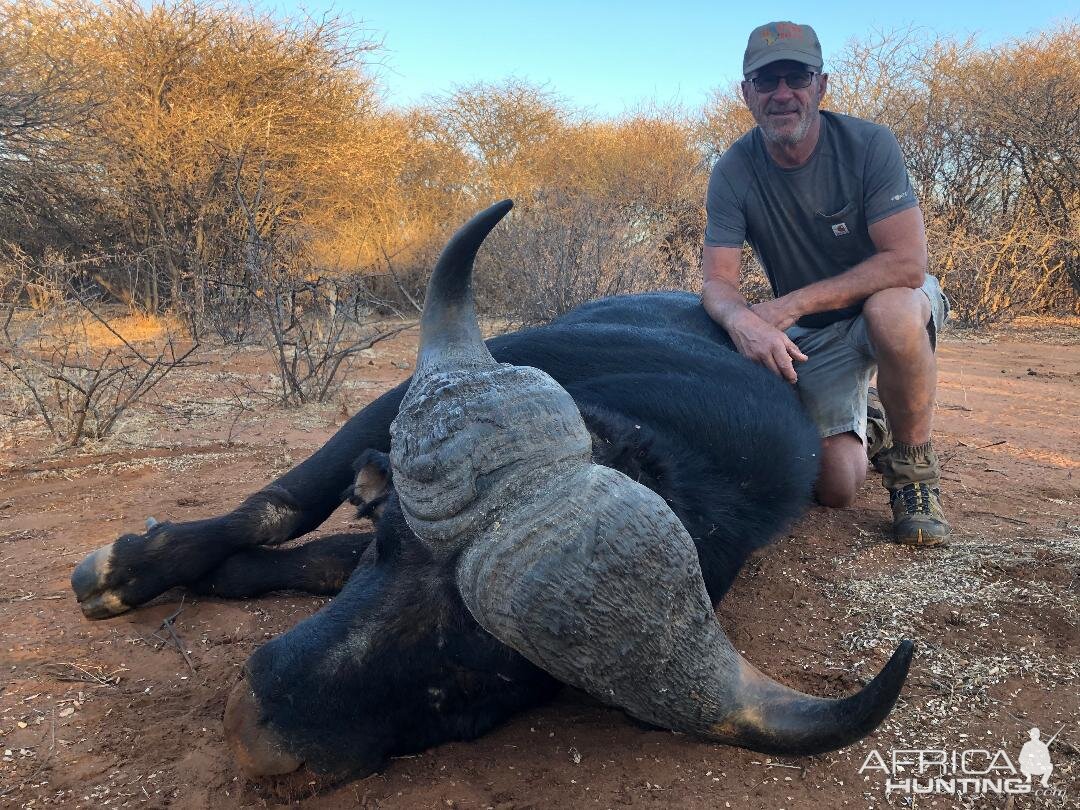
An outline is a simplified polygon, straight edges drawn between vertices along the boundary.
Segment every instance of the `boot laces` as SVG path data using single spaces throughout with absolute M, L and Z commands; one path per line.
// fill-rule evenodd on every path
M 920 514 L 929 515 L 933 514 L 932 502 L 931 497 L 938 494 L 938 490 L 924 483 L 911 483 L 891 493 L 891 500 L 894 504 L 898 500 L 902 500 L 905 512 L 910 515 Z

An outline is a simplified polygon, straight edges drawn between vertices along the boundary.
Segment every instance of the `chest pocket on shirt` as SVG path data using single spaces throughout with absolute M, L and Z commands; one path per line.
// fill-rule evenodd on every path
M 852 201 L 833 213 L 814 212 L 815 237 L 827 255 L 846 269 L 865 259 L 865 249 L 862 234 L 863 229 L 862 214 L 857 203 Z

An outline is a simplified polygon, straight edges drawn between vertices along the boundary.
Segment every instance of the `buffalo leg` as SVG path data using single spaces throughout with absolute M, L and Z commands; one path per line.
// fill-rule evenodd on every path
M 71 583 L 83 613 L 92 620 L 116 616 L 151 599 L 173 586 L 190 584 L 206 576 L 239 551 L 265 545 L 275 545 L 306 534 L 321 525 L 344 499 L 343 493 L 354 479 L 353 461 L 369 447 L 381 452 L 389 451 L 389 425 L 396 414 L 407 383 L 388 392 L 356 414 L 320 450 L 262 490 L 253 494 L 232 512 L 219 517 L 191 522 L 157 524 L 142 534 L 128 534 L 88 555 L 73 571 Z
M 337 534 L 317 539 L 291 549 L 252 548 L 238 551 L 204 576 L 187 586 L 195 593 L 225 598 L 251 598 L 273 591 L 296 590 L 318 595 L 336 595 L 359 564 L 368 546 L 374 538 L 374 533 Z

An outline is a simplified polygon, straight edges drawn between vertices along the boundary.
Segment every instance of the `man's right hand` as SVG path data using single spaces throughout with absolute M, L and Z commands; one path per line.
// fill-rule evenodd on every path
M 766 367 L 793 385 L 798 380 L 792 361 L 806 362 L 807 358 L 779 327 L 794 322 L 799 313 L 790 294 L 761 306 L 761 315 L 752 310 L 739 290 L 741 247 L 705 246 L 703 252 L 703 279 L 702 303 L 710 317 L 727 331 L 740 354 Z
M 797 377 L 793 361 L 804 362 L 808 359 L 783 331 L 774 327 L 753 312 L 748 309 L 736 318 L 732 318 L 727 326 L 727 330 L 740 354 L 766 367 L 790 383 L 796 383 Z

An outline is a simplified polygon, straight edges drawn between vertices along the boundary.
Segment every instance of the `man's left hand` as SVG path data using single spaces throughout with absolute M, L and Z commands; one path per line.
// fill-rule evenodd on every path
M 753 305 L 751 309 L 757 316 L 779 330 L 785 330 L 796 322 L 801 315 L 794 305 L 789 296 L 783 296 L 778 298 Z

